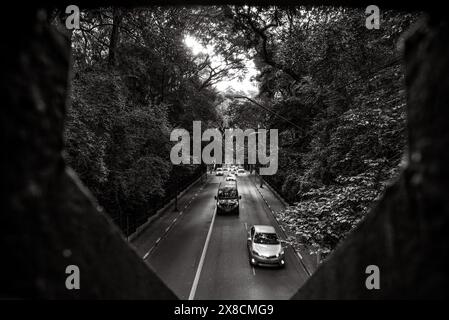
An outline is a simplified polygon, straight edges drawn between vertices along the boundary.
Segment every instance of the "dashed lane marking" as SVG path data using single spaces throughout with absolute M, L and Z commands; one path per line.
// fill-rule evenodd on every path
M 156 240 L 155 244 L 150 248 L 147 253 L 143 256 L 143 260 L 145 260 L 151 253 L 162 239 L 163 238 L 167 235 L 168 231 L 174 226 L 179 217 L 183 214 L 183 210 L 182 209 L 179 213 L 178 217 L 175 217 L 171 224 L 166 228 L 164 234 Z M 194 198 L 200 193 L 198 192 L 197 192 L 184 207 L 184 209 L 188 207 L 191 203 Z M 200 192 L 204 189 L 205 185 L 204 183 L 199 190 Z

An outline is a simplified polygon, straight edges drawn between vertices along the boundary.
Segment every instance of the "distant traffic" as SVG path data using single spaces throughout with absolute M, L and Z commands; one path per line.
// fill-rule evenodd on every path
M 269 225 L 254 225 L 248 230 L 247 241 L 247 246 L 250 264 L 254 266 L 272 266 L 285 267 L 285 257 L 284 248 L 280 239 L 276 232 L 274 227 Z M 230 165 L 232 166 L 217 167 L 214 175 L 223 177 L 224 181 L 220 182 L 217 193 L 215 197 L 217 210 L 217 214 L 234 214 L 239 215 L 239 204 L 242 197 L 239 195 L 238 186 L 238 176 L 242 176 L 246 174 L 245 169 L 240 166 Z

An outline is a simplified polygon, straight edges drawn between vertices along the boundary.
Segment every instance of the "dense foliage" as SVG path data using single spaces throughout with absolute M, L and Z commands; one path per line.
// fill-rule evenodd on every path
M 74 68 L 74 74 L 71 80 L 71 102 L 69 107 L 65 133 L 67 160 L 113 218 L 126 234 L 130 233 L 185 186 L 197 178 L 204 168 L 191 165 L 173 166 L 169 158 L 172 144 L 169 140 L 171 130 L 176 127 L 191 128 L 193 120 L 199 120 L 211 125 L 219 120 L 215 107 L 221 97 L 211 85 L 223 75 L 204 73 L 211 66 L 208 61 L 200 63 L 183 41 L 186 34 L 194 25 L 193 9 L 173 8 L 131 9 L 106 8 L 101 10 L 85 11 L 81 19 L 81 28 L 71 34 Z M 241 66 L 234 65 L 226 70 L 224 75 Z M 59 20 L 55 14 L 55 24 Z
M 382 11 L 380 30 L 368 30 L 365 26 L 366 15 L 363 10 L 323 7 L 291 7 L 213 6 L 207 7 L 181 7 L 137 9 L 106 9 L 84 12 L 81 29 L 72 34 L 74 73 L 72 81 L 72 100 L 67 124 L 66 137 L 68 160 L 117 222 L 128 233 L 130 219 L 134 228 L 174 193 L 177 187 L 192 180 L 198 170 L 195 166 L 172 166 L 168 158 L 170 149 L 169 132 L 176 127 L 191 128 L 192 120 L 202 120 L 205 127 L 275 128 L 280 131 L 279 173 L 266 179 L 293 205 L 279 214 L 279 218 L 291 227 L 301 241 L 317 247 L 326 255 L 357 224 L 391 179 L 397 175 L 405 143 L 405 99 L 403 87 L 403 72 L 400 60 L 401 35 L 415 19 L 417 15 Z M 213 87 L 219 80 L 241 77 L 247 60 L 253 60 L 259 72 L 255 80 L 259 83 L 260 93 L 249 100 L 245 93 L 229 90 L 221 95 Z M 183 43 L 186 36 L 193 36 L 204 45 L 213 47 L 215 57 L 204 53 L 194 55 Z M 214 60 L 218 55 L 221 61 L 218 65 Z
M 235 100 L 228 110 L 234 126 L 276 128 L 280 131 L 279 169 L 276 175 L 265 178 L 293 205 L 279 213 L 279 218 L 295 232 L 299 241 L 313 246 L 326 256 L 350 230 L 354 228 L 386 186 L 398 174 L 405 143 L 405 104 L 403 72 L 400 62 L 401 33 L 417 18 L 412 14 L 400 14 L 396 12 L 383 12 L 381 30 L 369 30 L 364 26 L 365 16 L 363 10 L 326 8 L 294 9 L 235 7 L 226 13 L 234 19 L 236 32 L 242 34 L 240 39 L 253 53 L 260 73 L 258 77 L 261 90 L 256 103 L 246 100 Z

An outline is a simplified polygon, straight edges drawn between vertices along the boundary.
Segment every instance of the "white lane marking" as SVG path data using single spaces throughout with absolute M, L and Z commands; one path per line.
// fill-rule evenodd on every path
M 302 255 L 298 252 L 298 254 L 301 260 L 302 259 L 303 259 Z
M 245 224 L 245 228 L 247 231 L 247 223 L 245 221 L 244 226 Z
M 254 276 L 256 275 L 255 270 L 254 266 L 253 268 L 252 266 L 252 272 Z
M 195 276 L 189 296 L 188 300 L 192 300 L 194 299 L 198 284 L 205 258 L 210 239 L 213 227 L 216 214 L 217 208 L 215 207 L 212 219 L 206 239 L 203 249 L 199 264 L 196 272 Z
M 153 246 L 148 251 L 143 257 L 143 260 L 145 260 L 157 245 L 162 239 L 165 235 L 169 231 L 171 227 L 175 225 L 175 224 L 178 219 L 178 217 L 175 217 L 171 224 L 165 229 L 165 234 L 158 238 Z M 179 213 L 179 218 L 183 213 L 182 209 Z M 188 205 L 186 203 L 185 207 L 186 209 Z M 198 193 L 197 192 L 193 198 L 195 198 L 195 197 Z M 201 187 L 200 191 L 204 188 L 202 187 Z M 189 203 L 192 202 L 192 198 Z

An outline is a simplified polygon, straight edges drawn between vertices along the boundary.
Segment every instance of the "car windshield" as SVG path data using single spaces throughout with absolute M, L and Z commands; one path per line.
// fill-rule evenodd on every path
M 254 243 L 261 244 L 279 244 L 279 241 L 277 235 L 274 233 L 257 233 L 254 238 Z
M 223 189 L 219 189 L 218 194 L 218 198 L 223 199 L 236 198 L 237 196 L 237 190 L 234 188 L 221 188 Z

